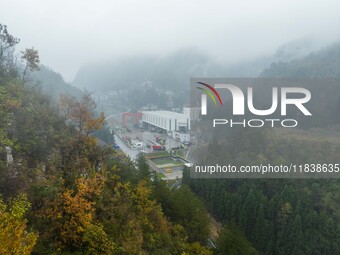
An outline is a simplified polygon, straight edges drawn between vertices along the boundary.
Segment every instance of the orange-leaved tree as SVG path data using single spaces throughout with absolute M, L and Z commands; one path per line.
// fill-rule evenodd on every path
M 88 174 L 94 170 L 100 170 L 102 164 L 102 160 L 105 156 L 104 154 L 98 145 L 97 140 L 92 134 L 95 131 L 102 128 L 105 120 L 103 113 L 102 112 L 98 118 L 95 114 L 95 109 L 96 105 L 92 99 L 90 94 L 85 94 L 80 101 L 74 98 L 66 96 L 62 96 L 60 100 L 60 108 L 63 113 L 68 124 L 73 127 L 74 137 L 68 141 L 68 143 L 64 145 L 62 159 L 63 157 L 63 169 L 64 177 L 72 185 L 77 178 L 82 174 Z
M 66 189 L 52 202 L 50 207 L 46 211 L 47 217 L 51 219 L 52 226 L 51 231 L 53 231 L 58 240 L 55 245 L 60 248 L 79 248 L 82 244 L 83 235 L 85 232 L 87 227 L 92 224 L 95 208 L 95 197 L 99 195 L 102 189 L 104 182 L 102 175 L 97 174 L 92 178 L 78 178 L 76 188 L 74 189 Z

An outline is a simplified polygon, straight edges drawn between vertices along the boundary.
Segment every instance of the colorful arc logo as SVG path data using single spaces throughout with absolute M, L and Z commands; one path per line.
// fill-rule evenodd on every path
M 200 90 L 201 90 L 207 94 L 202 94 L 201 101 L 201 113 L 202 115 L 206 115 L 207 111 L 207 99 L 206 95 L 209 95 L 210 97 L 213 101 L 216 106 L 217 104 L 216 100 L 215 96 L 216 96 L 221 106 L 223 103 L 219 94 L 216 90 L 215 88 L 208 84 L 201 82 L 197 82 L 197 83 L 202 85 L 209 89 L 207 89 L 199 87 L 196 88 Z

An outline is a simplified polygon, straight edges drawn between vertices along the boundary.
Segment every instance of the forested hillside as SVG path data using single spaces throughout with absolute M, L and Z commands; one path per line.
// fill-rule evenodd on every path
M 191 179 L 185 174 L 184 183 L 189 185 L 194 192 L 205 200 L 209 212 L 228 227 L 237 227 L 261 254 L 339 254 L 340 232 L 339 224 L 340 220 L 340 183 L 338 179 L 241 179 L 237 180 L 229 179 Z M 212 165 L 217 162 L 224 165 L 250 165 L 269 164 L 274 165 L 309 162 L 313 163 L 330 162 L 338 162 L 340 145 L 338 140 L 327 141 L 319 138 L 310 139 L 303 131 L 294 136 L 283 136 L 282 131 L 276 130 L 275 135 L 268 130 L 250 130 L 233 132 L 226 137 L 211 142 L 206 149 L 201 149 L 202 153 L 196 152 L 199 164 Z
M 189 185 L 192 190 L 204 200 L 209 212 L 228 227 L 235 227 L 239 229 L 261 254 L 340 254 L 340 181 L 336 179 L 259 179 L 220 180 L 190 179 L 186 174 L 183 182 Z M 310 106 L 313 110 L 313 121 L 304 122 L 301 129 L 286 131 L 280 128 L 270 129 L 238 129 L 228 132 L 224 131 L 224 137 L 220 133 L 207 144 L 197 149 L 194 154 L 198 164 L 213 164 L 217 162 L 224 164 L 247 165 L 270 164 L 275 165 L 295 163 L 310 163 L 339 162 L 340 143 L 338 139 L 339 123 L 338 115 L 339 105 L 339 94 L 337 89 L 330 94 L 327 88 L 320 88 L 313 94 L 316 99 Z M 275 63 L 261 73 L 263 77 L 315 77 L 319 78 L 334 77 L 339 77 L 339 59 L 340 49 L 339 44 L 335 44 L 320 51 L 299 59 L 284 63 Z
M 164 213 L 161 206 L 153 197 L 153 186 L 148 175 L 142 176 L 142 168 L 148 173 L 146 166 L 141 165 L 138 170 L 128 159 L 107 147 L 100 147 L 91 134 L 103 126 L 104 116 L 94 117 L 94 105 L 88 94 L 78 101 L 71 97 L 65 97 L 58 107 L 26 80 L 22 78 L 20 70 L 12 62 L 12 53 L 15 45 L 18 41 L 8 33 L 6 27 L 1 26 L 0 85 L 0 191 L 1 195 L 0 212 L 0 254 L 7 254 L 66 254 L 211 254 L 204 246 L 208 231 L 201 235 L 197 228 L 203 226 L 190 224 L 179 216 L 173 224 Z M 207 217 L 201 204 L 204 213 L 192 211 L 198 218 Z M 198 199 L 192 195 L 193 207 Z M 130 173 L 122 178 L 121 172 Z
M 95 136 L 104 127 L 104 115 L 95 112 L 95 104 L 87 93 L 79 99 L 64 94 L 57 105 L 25 76 L 39 69 L 38 50 L 30 51 L 34 57 L 25 59 L 27 67 L 26 74 L 15 63 L 13 56 L 15 45 L 20 41 L 9 34 L 6 27 L 1 25 L 0 30 L 0 201 L 0 254 L 6 255 L 41 254 L 180 254 L 211 254 L 215 251 L 206 247 L 210 232 L 210 222 L 204 204 L 185 186 L 172 191 L 167 184 L 151 172 L 142 155 L 136 164 L 122 154 L 108 146 L 99 145 Z M 223 236 L 227 239 L 220 244 L 237 250 L 244 254 L 257 254 L 241 234 L 236 236 L 231 228 Z

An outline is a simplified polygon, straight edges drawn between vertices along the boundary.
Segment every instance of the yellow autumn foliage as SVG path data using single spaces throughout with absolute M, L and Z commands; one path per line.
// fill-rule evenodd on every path
M 21 195 L 9 201 L 9 206 L 7 205 L 0 199 L 0 254 L 7 255 L 5 254 L 18 255 L 27 255 L 31 253 L 36 242 L 38 235 L 33 232 L 29 232 L 27 229 L 27 221 L 24 216 L 26 212 L 30 206 L 30 204 L 27 200 L 26 196 Z

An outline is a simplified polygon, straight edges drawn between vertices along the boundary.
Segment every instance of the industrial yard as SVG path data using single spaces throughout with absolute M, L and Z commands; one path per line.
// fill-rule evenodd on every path
M 134 160 L 140 152 L 145 154 L 150 168 L 156 171 L 162 179 L 170 180 L 182 178 L 182 172 L 185 165 L 190 165 L 190 162 L 184 158 L 191 146 L 189 131 L 190 123 L 189 114 L 166 111 L 145 111 L 141 113 L 127 113 L 117 114 L 112 118 L 108 120 L 109 126 L 114 130 L 116 145 L 116 149 L 120 149 L 133 160 Z

